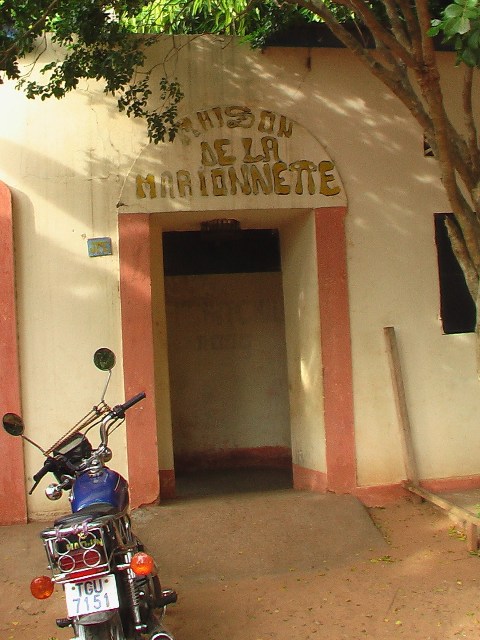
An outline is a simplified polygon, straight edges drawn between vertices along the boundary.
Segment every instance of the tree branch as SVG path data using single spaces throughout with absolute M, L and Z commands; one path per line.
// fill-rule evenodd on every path
M 480 154 L 477 139 L 478 141 L 477 131 L 473 113 L 472 98 L 473 76 L 473 68 L 466 66 L 464 77 L 464 82 L 462 94 L 466 128 L 467 132 L 466 137 L 470 158 L 472 165 L 472 172 L 475 176 L 479 176 L 480 172 Z
M 479 277 L 474 265 L 466 249 L 465 241 L 462 235 L 461 230 L 457 223 L 446 215 L 445 220 L 445 224 L 454 254 L 464 274 L 466 283 L 473 300 L 476 300 L 479 287 Z
M 24 35 L 37 36 L 39 31 L 41 32 L 51 12 L 55 7 L 58 4 L 59 0 L 53 0 L 45 9 L 43 13 L 29 29 Z M 18 52 L 18 46 L 15 41 L 11 46 L 3 51 L 0 60 L 0 64 L 7 59 L 10 54 Z M 2 81 L 0 77 L 0 84 Z
M 406 50 L 411 51 L 411 40 L 405 28 L 405 24 L 401 20 L 397 5 L 395 0 L 384 0 L 384 5 L 394 33 L 395 37 L 402 45 Z
M 413 10 L 409 0 L 397 0 L 397 3 L 405 19 L 409 35 L 413 47 L 414 55 L 416 51 L 416 45 L 420 40 L 421 35 L 420 32 L 417 18 Z

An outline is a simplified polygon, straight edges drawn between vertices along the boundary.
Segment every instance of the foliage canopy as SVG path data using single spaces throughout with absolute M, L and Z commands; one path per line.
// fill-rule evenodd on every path
M 146 120 L 150 139 L 156 142 L 175 138 L 177 106 L 183 95 L 177 80 L 163 77 L 158 87 L 161 99 L 158 107 L 153 109 L 148 105 L 152 90 L 152 69 L 145 69 L 146 51 L 155 41 L 154 33 L 183 34 L 216 33 L 235 35 L 245 38 L 255 47 L 265 47 L 274 42 L 278 35 L 311 23 L 326 23 L 335 34 L 341 27 L 363 48 L 367 44 L 371 47 L 372 20 L 390 32 L 398 24 L 406 34 L 418 20 L 418 7 L 401 0 L 341 0 L 289 0 L 279 3 L 274 0 L 112 0 L 0 0 L 0 84 L 3 77 L 16 80 L 29 98 L 60 98 L 77 87 L 81 79 L 103 80 L 105 92 L 116 96 L 119 110 Z M 459 61 L 471 66 L 480 66 L 480 0 L 456 0 L 445 8 L 442 0 L 431 0 L 429 7 L 434 18 L 428 35 L 433 36 L 442 33 L 457 51 Z M 46 45 L 47 33 L 58 50 L 58 57 L 40 68 L 45 81 L 32 80 L 28 71 L 20 70 L 19 61 L 32 54 L 38 58 Z
M 405 105 L 422 129 L 438 161 L 444 186 L 455 218 L 448 228 L 455 254 L 462 267 L 469 290 L 479 310 L 480 304 L 480 155 L 477 124 L 478 112 L 474 106 L 475 71 L 480 67 L 480 0 L 296 0 L 161 0 L 0 0 L 0 76 L 16 80 L 28 97 L 59 98 L 77 87 L 81 79 L 95 79 L 104 83 L 105 92 L 115 95 L 120 109 L 130 116 L 147 120 L 149 139 L 155 142 L 176 137 L 177 106 L 183 95 L 175 78 L 162 77 L 159 88 L 153 86 L 153 68 L 146 68 L 147 52 L 158 33 L 177 34 L 213 33 L 235 35 L 248 39 L 253 46 L 265 47 L 274 42 L 279 33 L 289 34 L 289 28 L 321 23 Z M 441 39 L 456 51 L 457 64 L 463 68 L 463 86 L 459 101 L 465 120 L 459 129 L 453 124 L 444 102 L 436 48 Z M 57 53 L 53 60 L 40 69 L 46 81 L 33 80 L 19 63 L 27 56 L 36 60 L 46 46 L 46 33 L 50 36 Z M 149 99 L 154 89 L 162 101 L 152 108 Z M 477 333 L 480 337 L 480 316 L 477 312 Z

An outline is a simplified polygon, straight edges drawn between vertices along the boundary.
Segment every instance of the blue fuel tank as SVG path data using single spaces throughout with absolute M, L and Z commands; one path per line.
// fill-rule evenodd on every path
M 121 511 L 127 508 L 129 503 L 128 484 L 126 480 L 118 473 L 107 468 L 103 468 L 98 474 L 90 476 L 87 472 L 76 478 L 71 495 L 71 507 L 73 513 L 97 503 L 108 504 Z

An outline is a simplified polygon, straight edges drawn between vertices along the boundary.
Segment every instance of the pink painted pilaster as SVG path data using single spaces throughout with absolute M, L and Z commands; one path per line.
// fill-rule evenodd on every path
M 127 441 L 129 477 L 131 504 L 133 508 L 158 501 L 160 491 L 157 446 L 157 434 L 155 402 L 154 351 L 153 338 L 152 309 L 150 219 L 148 214 L 120 214 L 119 219 L 120 267 L 120 283 L 122 318 L 123 358 L 125 393 L 126 400 L 142 391 L 146 392 L 147 397 L 127 413 Z
M 345 207 L 321 208 L 315 211 L 320 315 L 324 392 L 324 406 L 326 441 L 327 481 L 328 490 L 338 493 L 348 493 L 353 491 L 356 485 L 356 458 L 354 434 L 353 383 L 346 246 L 344 220 L 347 211 Z
M 0 417 L 7 412 L 21 413 L 20 383 L 16 309 L 12 209 L 11 194 L 7 186 L 0 181 Z M 7 525 L 27 522 L 27 507 L 25 491 L 25 478 L 22 440 L 8 435 L 0 428 L 0 449 L 2 461 L 0 465 L 0 525 Z

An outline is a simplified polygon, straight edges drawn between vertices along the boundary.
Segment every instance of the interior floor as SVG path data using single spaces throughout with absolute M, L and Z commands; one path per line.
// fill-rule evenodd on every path
M 176 496 L 180 498 L 230 494 L 234 493 L 265 492 L 293 488 L 292 469 L 231 469 L 229 470 L 199 471 L 191 473 L 176 474 Z

